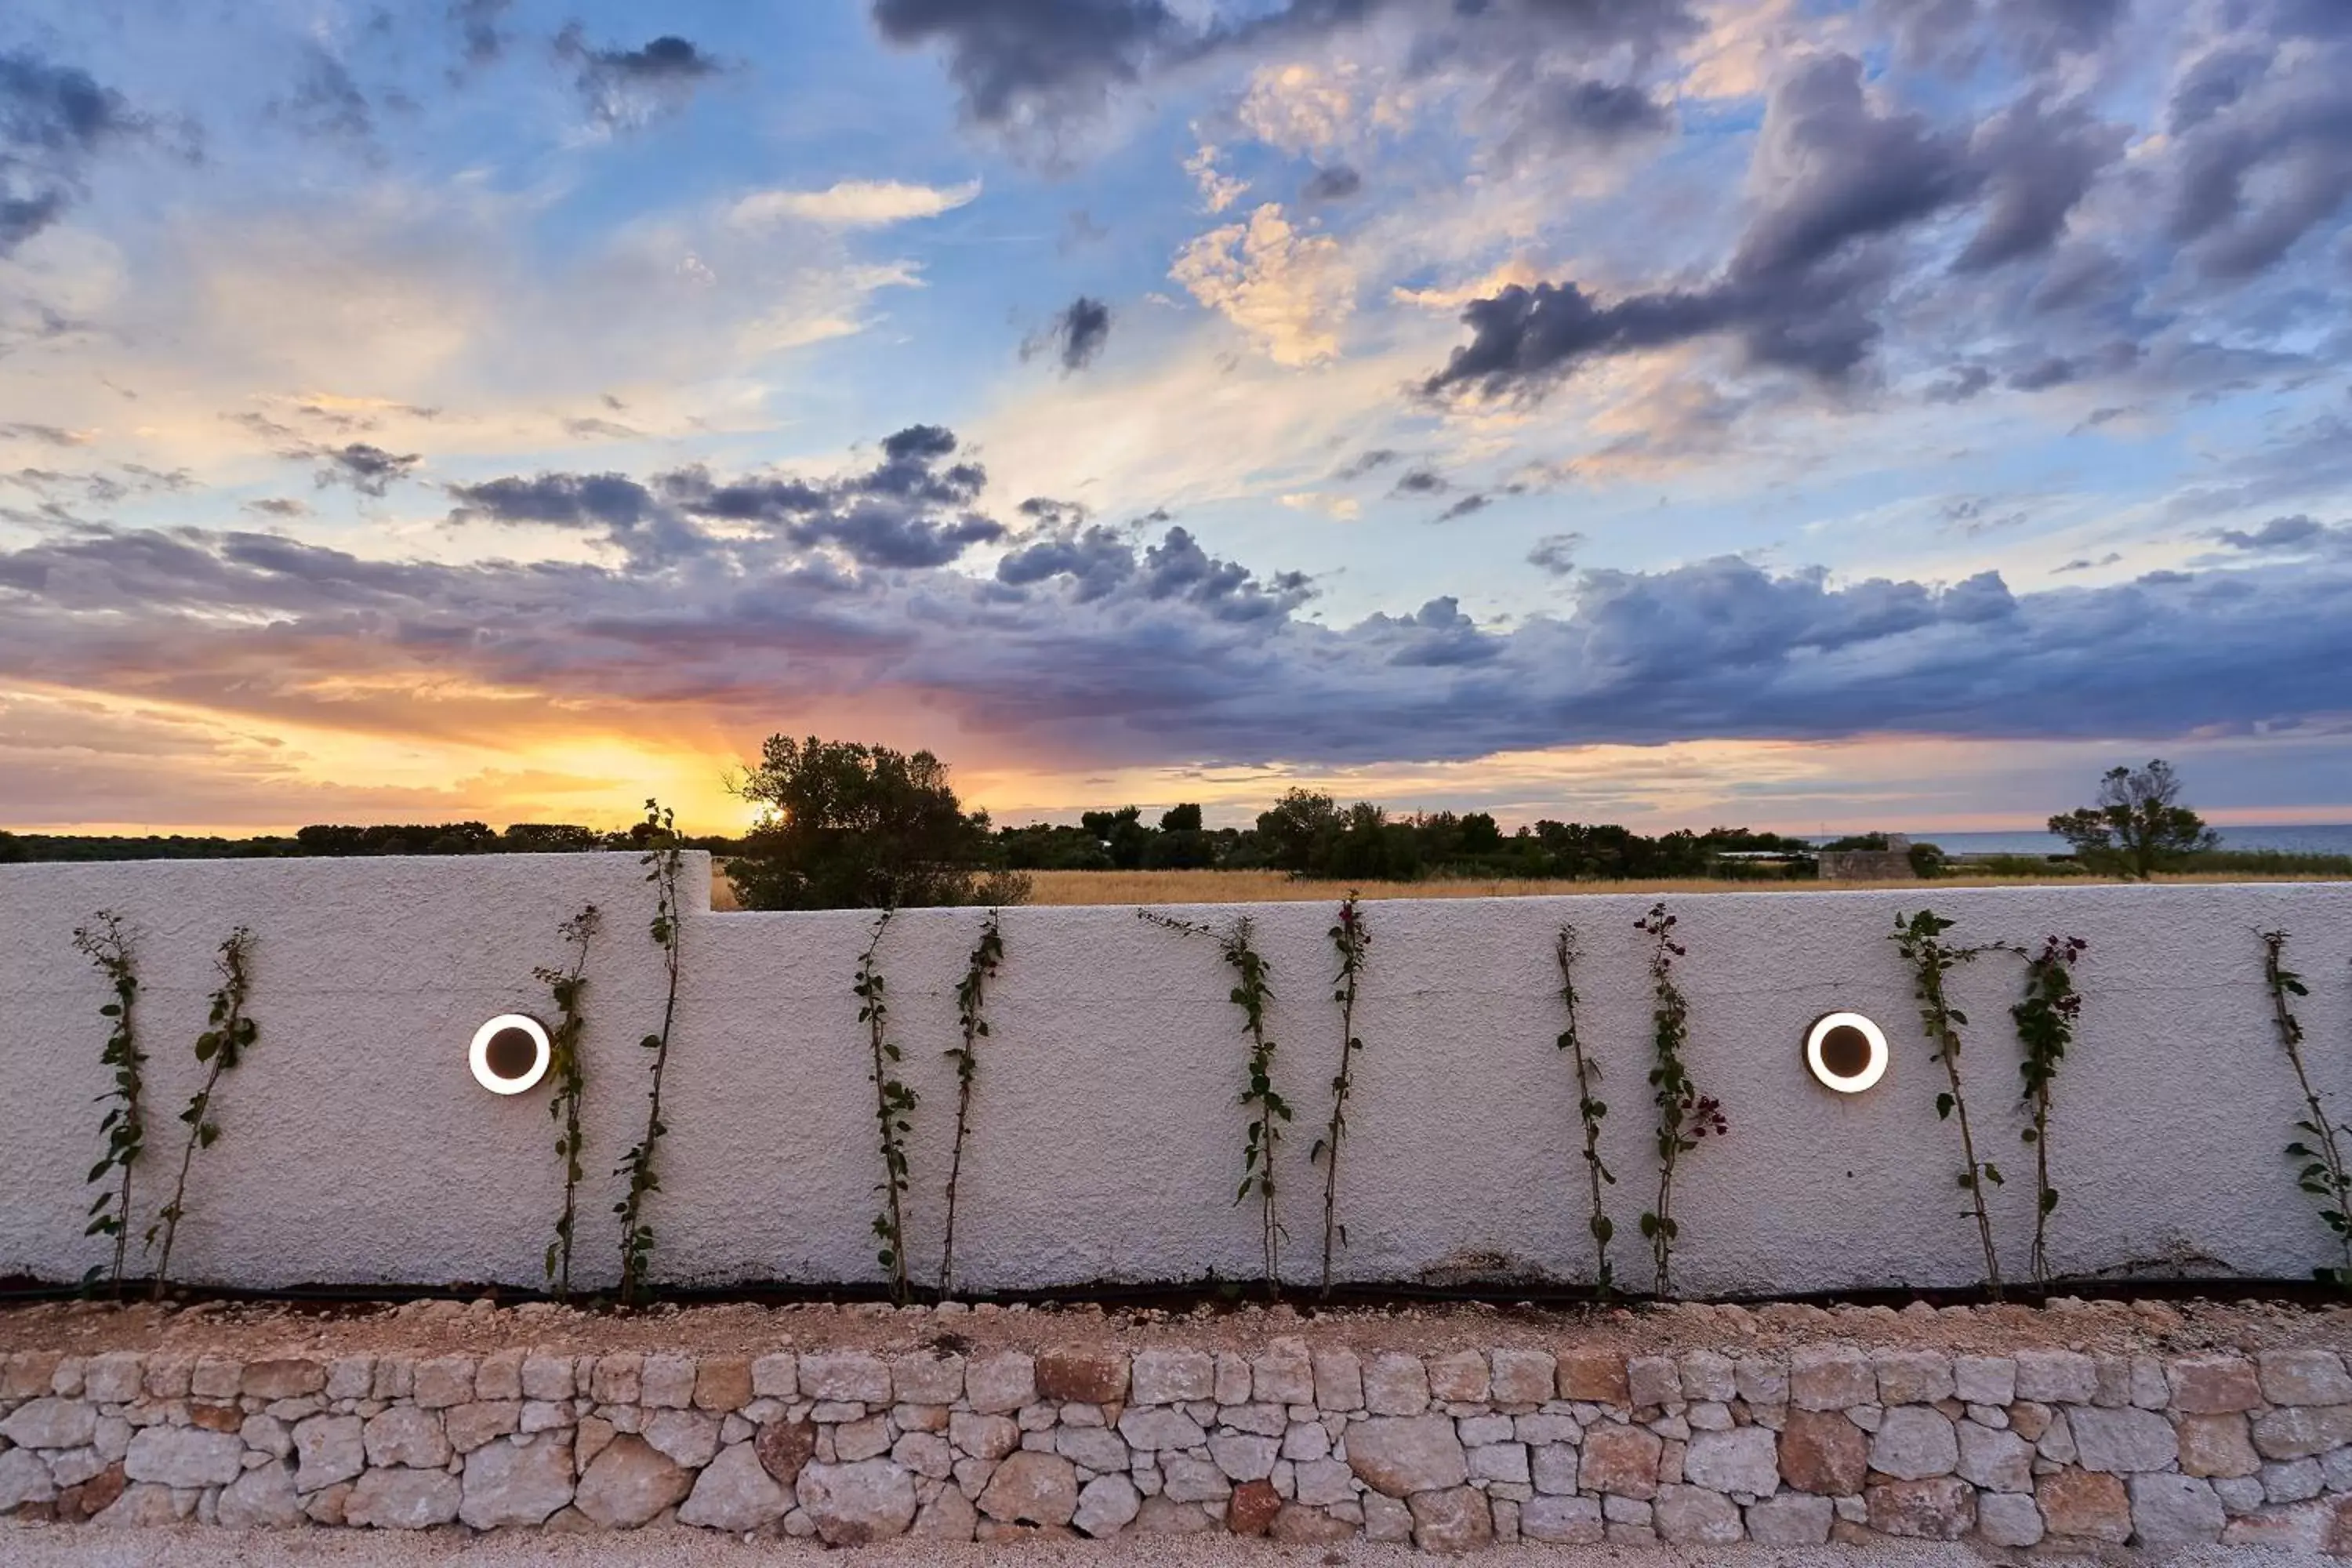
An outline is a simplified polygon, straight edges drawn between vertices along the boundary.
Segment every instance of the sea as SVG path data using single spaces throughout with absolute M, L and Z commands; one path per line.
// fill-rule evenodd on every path
M 2221 847 L 2233 850 L 2264 850 L 2302 854 L 2352 855 L 2352 823 L 2218 826 Z M 1914 842 L 1933 842 L 1949 855 L 2042 855 L 2068 853 L 2067 843 L 2053 834 L 2032 830 L 1962 832 L 1923 830 L 1908 834 Z

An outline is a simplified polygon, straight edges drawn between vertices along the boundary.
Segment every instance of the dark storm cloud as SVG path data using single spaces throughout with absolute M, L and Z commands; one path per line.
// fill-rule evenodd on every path
M 1345 163 L 1318 168 L 1301 188 L 1301 200 L 1311 205 L 1344 200 L 1360 194 L 1363 185 L 1362 175 L 1353 167 Z
M 2178 138 L 2169 235 L 2190 248 L 2208 278 L 2230 282 L 2248 279 L 2274 268 L 2302 240 L 2337 216 L 2352 195 L 2352 97 L 2343 89 L 2347 72 L 2352 72 L 2352 25 L 2338 20 L 2336 33 L 2296 40 L 2282 38 L 2295 19 L 2284 7 L 2266 13 L 2273 31 L 2221 48 L 2192 64 L 2177 89 L 2169 113 Z
M 1106 303 L 1083 294 L 1056 314 L 1042 336 L 1024 345 L 1022 357 L 1025 360 L 1039 353 L 1050 353 L 1059 363 L 1066 373 L 1074 373 L 1089 365 L 1106 345 L 1112 325 L 1112 311 Z
M 1656 349 L 1721 332 L 1737 337 L 1749 363 L 1840 381 L 1860 366 L 1883 331 L 1877 311 L 1900 267 L 1890 245 L 1908 231 L 1955 208 L 1981 204 L 1987 212 L 1959 265 L 1979 271 L 2048 249 L 2121 139 L 2075 109 L 2050 110 L 2030 94 L 1971 139 L 1896 106 L 1882 110 L 1864 95 L 1860 61 L 1832 53 L 1801 62 L 1773 85 L 1755 160 L 1770 178 L 1721 274 L 1706 282 L 1601 300 L 1575 281 L 1510 287 L 1464 310 L 1471 337 L 1423 387 L 1432 396 L 1474 386 L 1489 395 L 1535 395 L 1591 358 Z
M 2310 552 L 2336 548 L 2352 555 L 2352 524 L 2334 527 L 2323 524 L 2305 513 L 2273 518 L 2253 531 L 2231 530 L 2219 531 L 2211 536 L 2233 550 L 2256 552 L 2280 551 Z
M 1696 31 L 1697 24 L 1685 0 L 1287 0 L 1243 21 L 1194 25 L 1161 0 L 873 0 L 871 16 L 884 39 L 900 47 L 940 48 L 969 121 L 1001 129 L 1031 129 L 1099 111 L 1112 92 L 1181 65 L 1312 39 L 1361 26 L 1377 16 L 1401 16 L 1421 23 L 1423 69 L 1444 59 L 1498 65 L 1550 41 L 1600 54 L 1617 45 L 1644 55 Z
M 2078 103 L 2050 107 L 2039 94 L 2031 94 L 1986 123 L 1973 139 L 1972 154 L 1985 176 L 1985 211 L 1979 229 L 1955 264 L 1960 271 L 1983 271 L 2022 258 L 2045 255 L 2063 234 L 2068 218 L 2102 172 L 2119 158 L 2130 136 L 2126 127 L 2098 121 Z
M 751 542 L 771 562 L 793 552 L 830 546 L 862 566 L 898 570 L 945 566 L 973 546 L 1001 541 L 1008 531 L 973 508 L 985 484 L 985 470 L 975 463 L 947 463 L 959 450 L 956 436 L 941 426 L 915 425 L 884 439 L 881 462 L 861 472 L 821 481 L 770 473 L 719 479 L 699 465 L 659 473 L 647 484 L 619 473 L 543 473 L 532 478 L 510 477 L 450 489 L 460 513 L 505 522 L 550 524 L 601 536 L 640 565 L 657 566 L 696 558 L 713 559 L 748 548 L 735 531 L 752 528 Z
M 0 257 L 6 256 L 62 216 L 85 190 L 91 164 L 110 147 L 151 135 L 152 121 L 133 111 L 121 94 L 98 83 L 85 69 L 56 64 L 28 52 L 0 53 Z
M 1574 77 L 1549 76 L 1521 86 L 1515 77 L 1505 77 L 1496 93 L 1509 101 L 1508 114 L 1517 127 L 1508 144 L 1515 149 L 1539 146 L 1571 151 L 1610 147 L 1621 142 L 1665 133 L 1674 124 L 1672 113 L 1640 86 Z
M 608 127 L 638 125 L 658 114 L 680 108 L 698 85 L 722 73 L 726 67 L 692 42 L 676 35 L 663 35 L 635 49 L 590 47 L 579 24 L 573 22 L 559 35 L 554 44 L 558 58 L 577 66 L 576 87 L 592 118 Z

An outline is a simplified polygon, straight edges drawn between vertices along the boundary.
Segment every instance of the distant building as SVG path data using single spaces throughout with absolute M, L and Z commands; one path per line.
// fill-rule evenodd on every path
M 1826 881 L 1906 881 L 1918 879 L 1909 857 L 1911 842 L 1906 835 L 1888 834 L 1885 850 L 1822 851 L 1818 857 L 1820 879 Z

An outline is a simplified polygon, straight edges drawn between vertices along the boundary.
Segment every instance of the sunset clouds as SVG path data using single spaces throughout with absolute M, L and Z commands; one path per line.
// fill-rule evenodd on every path
M 1927 7 L 1548 4 L 906 0 L 635 22 L 627 7 L 328 8 L 300 34 L 256 11 L 216 31 L 38 1 L 0 26 L 0 803 L 19 825 L 285 826 L 326 816 L 620 818 L 656 785 L 726 826 L 725 766 L 779 728 L 932 746 L 1001 810 L 1190 797 L 1240 804 L 1303 779 L 1413 804 L 1801 827 L 2035 816 L 2105 752 L 2175 754 L 2218 806 L 2342 812 L 2351 766 L 2352 359 L 2352 13 L 2308 0 L 1987 0 Z M 1952 742 L 1971 747 L 1970 795 L 1950 791 Z

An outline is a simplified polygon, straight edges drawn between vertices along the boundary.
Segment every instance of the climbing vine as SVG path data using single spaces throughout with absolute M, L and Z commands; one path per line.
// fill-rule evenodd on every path
M 1718 1101 L 1699 1093 L 1681 1054 L 1688 1039 L 1689 1005 L 1675 976 L 1674 966 L 1688 951 L 1672 935 L 1679 921 L 1659 901 L 1635 927 L 1653 940 L 1649 970 L 1652 983 L 1654 1065 L 1648 1076 L 1658 1115 L 1655 1143 L 1660 1173 L 1655 1207 L 1642 1215 L 1641 1231 L 1652 1242 L 1655 1293 L 1661 1298 L 1670 1297 L 1672 1249 L 1679 1233 L 1673 1213 L 1674 1184 L 1681 1156 L 1695 1150 L 1706 1137 L 1725 1135 L 1728 1129 Z
M 940 1289 L 942 1299 L 952 1296 L 954 1286 L 954 1249 L 961 1165 L 970 1131 L 971 1106 L 977 1069 L 977 1043 L 991 1033 L 985 1015 L 986 988 L 1001 965 L 1003 951 L 999 911 L 992 910 L 985 918 L 956 992 L 961 1043 L 945 1053 L 955 1064 L 959 1088 L 956 1125 L 945 1192 L 945 1222 Z
M 908 1163 L 904 1140 L 911 1129 L 907 1118 L 918 1102 L 915 1092 L 897 1078 L 895 1068 L 901 1058 L 900 1048 L 887 1040 L 888 1013 L 885 980 L 877 964 L 877 950 L 896 911 L 885 908 L 873 925 L 871 938 L 859 961 L 853 989 L 860 1003 L 858 1020 L 866 1026 L 872 1058 L 871 1081 L 875 1084 L 884 1178 L 878 1189 L 884 1194 L 884 1207 L 872 1225 L 881 1243 L 877 1258 L 888 1273 L 893 1302 L 905 1305 L 909 1290 L 905 1244 L 903 1201 L 908 1187 Z
M 668 1129 L 662 1119 L 661 1096 L 678 992 L 680 949 L 680 884 L 684 855 L 673 812 L 648 799 L 643 825 L 645 880 L 656 889 L 656 909 L 648 928 L 650 938 L 662 952 L 667 984 L 660 1029 L 641 1038 L 640 1047 L 653 1053 L 648 1114 L 645 1134 L 614 1173 L 629 1178 L 625 1195 L 614 1206 L 622 1222 L 622 1264 L 619 1294 L 623 1305 L 635 1304 L 645 1293 L 656 1235 L 643 1215 L 646 1196 L 659 1189 L 655 1150 Z
M 1958 1184 L 1969 1196 L 1983 1253 L 1988 1292 L 1996 1302 L 2002 1299 L 2004 1288 L 1990 1216 L 1986 1187 L 2004 1184 L 1999 1167 L 1977 1156 L 1959 1062 L 1966 1015 L 1950 1003 L 1945 980 L 1951 971 L 1987 952 L 2005 950 L 1999 944 L 1968 947 L 1948 946 L 1941 938 L 1956 922 L 1924 909 L 1907 921 L 1898 914 L 1891 939 L 1912 968 L 1923 1029 L 1935 1046 L 1934 1059 L 1946 1068 L 1948 1088 L 1937 1096 L 1936 1110 L 1940 1120 L 1957 1119 L 1966 1164 Z
M 584 1089 L 584 1071 L 579 1047 L 585 1022 L 583 1002 L 584 973 L 590 945 L 602 916 L 593 902 L 559 927 L 559 934 L 572 951 L 569 966 L 537 968 L 535 977 L 549 986 L 558 1022 L 550 1035 L 550 1072 L 556 1084 L 549 1111 L 561 1129 L 555 1148 L 565 1172 L 562 1207 L 543 1264 L 554 1300 L 568 1300 L 575 1231 L 577 1191 L 583 1175 L 581 1115 Z
M 2284 930 L 2257 932 L 2264 949 L 2264 975 L 2273 1007 L 2274 1026 L 2292 1064 L 2305 1103 L 2305 1116 L 2294 1125 L 2305 1136 L 2287 1144 L 2284 1152 L 2302 1163 L 2297 1173 L 2298 1187 L 2314 1200 L 2323 1219 L 2337 1240 L 2344 1259 L 2337 1267 L 2315 1268 L 2316 1279 L 2352 1291 L 2352 1170 L 2347 1170 L 2337 1135 L 2352 1128 L 2332 1122 L 2309 1076 L 2303 1056 L 2304 1031 L 2289 998 L 2308 996 L 2308 989 L 2302 977 L 2284 966 L 2289 935 Z
M 1266 981 L 1269 966 L 1254 947 L 1255 923 L 1249 916 L 1240 916 L 1223 931 L 1148 910 L 1139 910 L 1139 918 L 1180 933 L 1212 940 L 1235 977 L 1229 999 L 1243 1011 L 1244 1034 L 1250 1044 L 1246 1085 L 1238 1100 L 1249 1115 L 1243 1160 L 1243 1176 L 1234 1200 L 1237 1205 L 1255 1192 L 1261 1202 L 1261 1243 L 1268 1298 L 1279 1298 L 1279 1247 L 1286 1232 L 1278 1220 L 1275 1163 L 1282 1125 L 1293 1120 L 1292 1110 L 1272 1085 L 1271 1074 L 1277 1045 L 1266 1033 L 1265 1011 L 1274 997 Z
M 220 944 L 215 963 L 223 983 L 211 996 L 205 1030 L 198 1036 L 194 1050 L 196 1060 L 208 1068 L 202 1085 L 178 1117 L 189 1128 L 173 1195 L 146 1233 L 146 1245 L 152 1249 L 160 1236 L 161 1245 L 153 1282 L 154 1298 L 161 1300 L 167 1285 L 171 1257 L 184 1208 L 186 1182 L 194 1153 L 215 1143 L 220 1129 L 211 1116 L 214 1096 L 224 1075 L 235 1068 L 257 1037 L 257 1024 L 247 1013 L 251 984 L 250 958 L 254 936 L 240 925 Z
M 123 1286 L 132 1201 L 134 1170 L 143 1152 L 143 1055 L 138 1047 L 133 1016 L 138 986 L 130 944 L 121 916 L 100 910 L 90 924 L 76 929 L 72 942 L 103 973 L 113 998 L 99 1010 L 111 1023 L 100 1061 L 113 1076 L 113 1089 L 99 1100 L 111 1102 L 100 1125 L 107 1144 L 103 1156 L 86 1178 L 88 1184 L 108 1184 L 90 1202 L 85 1236 L 107 1236 L 112 1239 L 111 1265 L 94 1265 L 84 1278 L 85 1288 L 94 1288 L 101 1273 L 108 1275 L 112 1290 L 120 1297 Z
M 2059 1205 L 2060 1194 L 2050 1179 L 2049 1129 L 2055 1078 L 2073 1038 L 2082 1000 L 2073 980 L 2073 968 L 2088 946 L 2083 939 L 2050 936 L 2038 952 L 2029 954 L 2023 998 L 2011 1009 L 2022 1052 L 2020 1068 L 2029 1124 L 2020 1132 L 2021 1140 L 2033 1150 L 2035 1162 L 2035 1224 L 2029 1265 L 2035 1286 L 2045 1287 L 2049 1279 L 2046 1241 L 2049 1218 Z
M 1583 1153 L 1590 1190 L 1589 1229 L 1595 1244 L 1597 1293 L 1605 1299 L 1612 1292 L 1613 1278 L 1608 1249 L 1613 1236 L 1613 1224 L 1604 1209 L 1603 1188 L 1616 1182 L 1599 1153 L 1600 1133 L 1608 1108 L 1596 1093 L 1601 1071 L 1582 1043 L 1579 1023 L 1580 997 L 1573 971 L 1581 952 L 1574 926 L 1564 923 L 1556 936 L 1555 952 L 1567 1026 L 1557 1039 L 1558 1048 L 1570 1053 L 1576 1072 L 1579 1114 L 1583 1131 Z
M 1358 894 L 1351 889 L 1340 905 L 1328 933 L 1339 961 L 1333 998 L 1340 1009 L 1342 1053 L 1332 1085 L 1332 1112 L 1324 1136 L 1310 1150 L 1310 1163 L 1319 1158 L 1325 1166 L 1321 1291 L 1327 1297 L 1331 1290 L 1334 1243 L 1346 1244 L 1346 1229 L 1336 1220 L 1339 1152 L 1347 1128 L 1346 1110 L 1351 1087 L 1353 1059 L 1364 1044 L 1355 1032 L 1354 1019 L 1360 978 L 1368 958 L 1370 935 L 1360 910 Z

